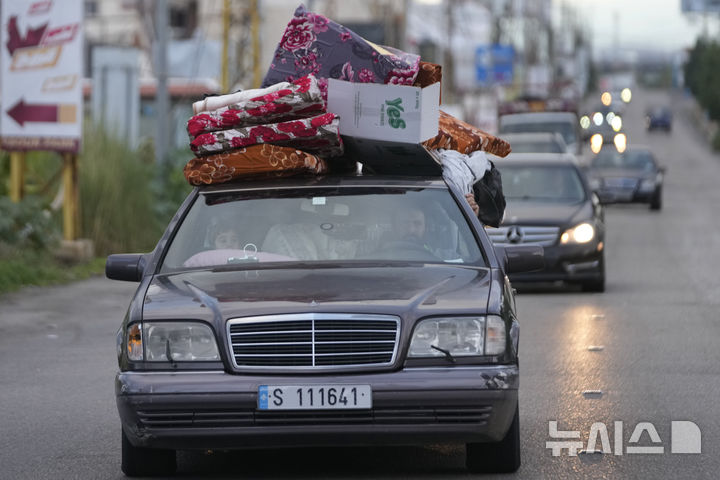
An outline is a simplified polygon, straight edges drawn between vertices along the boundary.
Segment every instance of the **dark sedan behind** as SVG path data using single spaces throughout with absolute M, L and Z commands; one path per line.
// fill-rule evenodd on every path
M 619 152 L 613 148 L 604 148 L 592 159 L 588 173 L 591 187 L 595 190 L 603 203 L 649 203 L 651 210 L 660 210 L 662 206 L 662 191 L 665 168 L 659 165 L 651 150 L 647 147 L 635 146 L 629 146 L 623 153 Z
M 590 189 L 582 172 L 571 155 L 545 154 L 512 154 L 506 158 L 496 161 L 497 168 L 501 171 L 507 204 L 505 217 L 500 228 L 487 230 L 495 245 L 520 244 L 536 244 L 544 247 L 545 257 L 545 269 L 535 272 L 510 275 L 512 282 L 538 281 L 542 282 L 557 281 L 580 284 L 585 291 L 605 291 L 604 240 L 604 214 L 598 198 Z

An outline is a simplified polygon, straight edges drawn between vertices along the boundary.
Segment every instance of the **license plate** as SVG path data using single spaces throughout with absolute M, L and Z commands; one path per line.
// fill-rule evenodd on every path
M 258 410 L 295 410 L 318 409 L 370 409 L 372 405 L 372 393 L 370 385 L 261 385 L 258 389 Z

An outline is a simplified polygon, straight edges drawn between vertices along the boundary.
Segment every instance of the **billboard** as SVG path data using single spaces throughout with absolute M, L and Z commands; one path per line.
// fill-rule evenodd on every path
M 45 150 L 78 153 L 82 136 L 82 112 L 83 37 L 82 33 L 83 5 L 82 0 L 2 0 L 0 7 L 0 142 L 2 149 L 11 151 L 26 150 Z
M 720 0 L 681 0 L 681 11 L 684 13 L 720 13 Z
M 492 44 L 494 45 L 481 45 L 476 48 L 475 56 L 476 78 L 477 83 L 481 86 L 502 85 L 512 84 L 513 78 L 513 70 L 514 50 L 511 45 Z

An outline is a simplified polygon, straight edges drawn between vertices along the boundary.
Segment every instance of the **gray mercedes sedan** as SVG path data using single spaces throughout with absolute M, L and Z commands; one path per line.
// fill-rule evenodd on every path
M 467 468 L 474 472 L 513 472 L 521 465 L 518 402 L 518 320 L 508 273 L 542 267 L 542 248 L 523 246 L 495 249 L 463 196 L 436 177 L 328 176 L 278 179 L 195 188 L 183 204 L 152 253 L 110 255 L 105 268 L 108 278 L 140 282 L 116 337 L 119 366 L 114 388 L 122 427 L 122 470 L 127 476 L 166 475 L 176 470 L 176 450 L 290 446 L 467 443 Z

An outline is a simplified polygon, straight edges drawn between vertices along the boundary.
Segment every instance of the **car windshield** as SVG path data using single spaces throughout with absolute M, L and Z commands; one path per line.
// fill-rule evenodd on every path
M 549 121 L 545 122 L 535 122 L 517 123 L 503 124 L 501 133 L 538 133 L 542 132 L 559 133 L 568 145 L 573 144 L 577 142 L 576 132 L 574 126 L 569 122 L 554 122 Z
M 262 263 L 315 262 L 389 262 L 459 263 L 485 266 L 484 258 L 466 218 L 447 189 L 433 188 L 327 187 L 246 191 L 200 194 L 177 231 L 164 259 L 161 271 L 166 272 L 189 268 L 228 265 L 244 266 Z
M 617 168 L 639 170 L 649 172 L 653 171 L 655 167 L 653 159 L 650 153 L 645 151 L 639 151 L 627 150 L 623 153 L 619 153 L 617 150 L 611 149 L 600 151 L 593 160 L 591 164 L 593 168 Z
M 501 172 L 504 194 L 508 200 L 534 201 L 558 203 L 573 204 L 585 201 L 585 189 L 576 169 L 571 166 L 559 165 L 496 165 Z
M 564 153 L 565 151 L 558 142 L 543 142 L 539 141 L 537 142 L 512 142 L 512 151 L 515 153 Z

